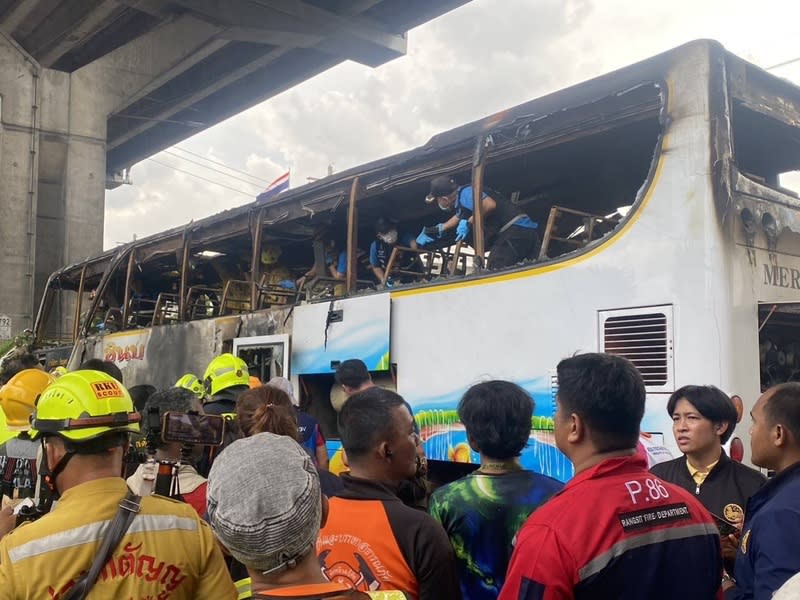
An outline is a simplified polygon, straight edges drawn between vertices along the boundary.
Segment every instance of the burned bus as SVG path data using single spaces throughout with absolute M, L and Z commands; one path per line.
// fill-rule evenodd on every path
M 338 363 L 354 356 L 365 361 L 378 383 L 396 388 L 412 405 L 430 460 L 476 462 L 456 413 L 458 398 L 470 384 L 490 377 L 514 380 L 530 392 L 536 403 L 530 441 L 522 459 L 525 466 L 565 481 L 572 467 L 553 445 L 552 426 L 558 360 L 579 351 L 603 351 L 626 356 L 640 369 L 647 386 L 647 409 L 642 425 L 644 440 L 676 450 L 666 406 L 667 397 L 684 383 L 710 383 L 742 398 L 747 411 L 765 386 L 800 377 L 800 200 L 781 177 L 800 168 L 800 89 L 731 54 L 713 41 L 696 41 L 644 61 L 438 135 L 419 148 L 360 166 L 284 193 L 269 202 L 263 199 L 117 248 L 52 274 L 36 322 L 36 339 L 68 335 L 73 343 L 70 368 L 93 356 L 117 362 L 128 384 L 171 385 L 186 371 L 201 374 L 212 357 L 227 350 L 239 353 L 262 381 L 281 374 L 292 379 L 304 408 L 319 420 L 335 451 L 337 389 L 333 374 Z M 531 259 L 500 270 L 487 271 L 484 240 L 475 239 L 470 247 L 446 239 L 412 252 L 419 268 L 408 272 L 395 260 L 382 280 L 359 271 L 379 216 L 412 235 L 442 219 L 437 206 L 424 202 L 432 177 L 451 173 L 460 183 L 501 194 L 538 224 L 542 247 Z M 336 239 L 347 260 L 343 278 L 332 277 L 326 261 L 326 246 Z M 741 423 L 735 432 L 749 456 L 746 425 Z

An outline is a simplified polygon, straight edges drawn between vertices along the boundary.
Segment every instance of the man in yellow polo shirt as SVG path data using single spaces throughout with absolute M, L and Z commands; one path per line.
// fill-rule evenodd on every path
M 91 590 L 91 598 L 136 598 L 168 596 L 173 600 L 206 599 L 236 599 L 236 591 L 211 530 L 190 506 L 158 496 L 128 497 L 126 483 L 120 476 L 129 433 L 139 431 L 138 418 L 127 390 L 111 376 L 97 371 L 80 370 L 62 376 L 41 394 L 32 418 L 32 438 L 42 440 L 45 480 L 52 493 L 60 498 L 55 508 L 37 521 L 23 524 L 0 541 L 0 600 L 63 597 L 90 569 L 112 521 L 123 503 L 134 514 L 125 533 L 110 553 Z
M 707 509 L 721 521 L 722 549 L 727 568 L 732 570 L 738 541 L 736 534 L 730 535 L 732 529 L 725 526 L 725 521 L 732 527 L 739 527 L 744 519 L 744 511 L 748 498 L 758 490 L 766 479 L 757 471 L 730 459 L 722 446 L 731 436 L 737 423 L 738 415 L 733 403 L 728 396 L 714 386 L 689 385 L 678 389 L 668 400 L 667 409 L 673 420 L 673 431 L 678 447 L 685 456 L 652 466 L 651 471 L 663 480 L 676 484 L 693 493 Z

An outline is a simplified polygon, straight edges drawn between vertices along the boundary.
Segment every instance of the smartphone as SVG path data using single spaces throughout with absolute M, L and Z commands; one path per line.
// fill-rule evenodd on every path
M 213 415 L 173 412 L 166 412 L 162 417 L 162 440 L 166 442 L 177 442 L 187 444 L 203 446 L 218 446 L 222 444 L 225 430 L 225 419 L 221 416 Z
M 725 519 L 713 513 L 710 513 L 714 519 L 721 536 L 727 536 L 738 532 L 739 531 L 737 527 L 729 522 Z

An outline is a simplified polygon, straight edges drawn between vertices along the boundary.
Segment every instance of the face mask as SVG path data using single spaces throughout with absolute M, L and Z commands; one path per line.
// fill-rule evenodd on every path
M 384 233 L 380 233 L 377 235 L 378 239 L 385 243 L 389 245 L 393 245 L 397 242 L 398 234 L 397 230 L 393 229 Z

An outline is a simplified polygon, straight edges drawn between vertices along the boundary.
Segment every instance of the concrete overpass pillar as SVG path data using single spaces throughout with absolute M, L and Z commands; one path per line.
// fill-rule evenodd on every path
M 105 185 L 106 181 L 106 132 L 108 116 L 147 94 L 164 80 L 190 67 L 212 50 L 228 42 L 215 39 L 220 28 L 189 16 L 181 16 L 70 74 L 42 67 L 13 40 L 0 31 L 0 249 L 0 341 L 31 327 L 48 277 L 59 268 L 100 252 L 103 244 Z M 49 322 L 59 324 L 58 330 L 46 332 L 51 336 L 69 337 L 72 326 L 72 307 L 64 302 L 54 304 L 55 315 Z M 11 318 L 10 328 L 2 318 Z
M 0 71 L 2 78 L 0 85 L 0 204 L 2 211 L 0 221 L 0 241 L 3 250 L 0 256 L 0 317 L 11 319 L 0 330 L 0 341 L 32 325 L 31 311 L 35 282 L 36 223 L 38 216 L 38 160 L 41 81 L 41 71 L 37 63 L 9 38 L 2 36 L 0 40 Z

